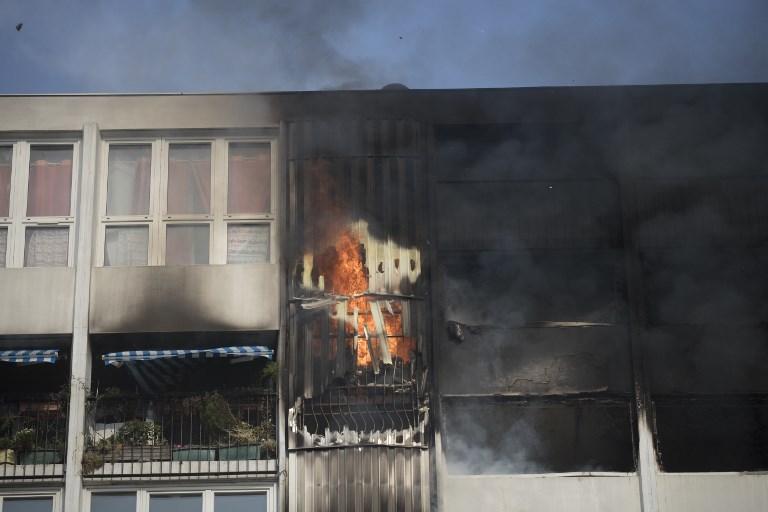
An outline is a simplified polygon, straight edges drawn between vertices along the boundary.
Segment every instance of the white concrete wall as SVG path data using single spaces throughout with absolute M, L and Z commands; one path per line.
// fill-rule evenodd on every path
M 495 475 L 493 476 L 449 476 L 444 479 L 442 493 L 442 510 L 446 512 L 495 512 L 641 512 L 638 478 L 633 475 L 589 476 L 537 475 Z
M 659 474 L 657 478 L 660 512 L 768 512 L 768 475 L 744 474 L 733 473 L 703 474 Z

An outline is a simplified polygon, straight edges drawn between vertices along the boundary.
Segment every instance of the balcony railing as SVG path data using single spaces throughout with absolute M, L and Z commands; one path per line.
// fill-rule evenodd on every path
M 233 476 L 256 476 L 276 473 L 276 437 L 275 418 L 276 396 L 273 392 L 257 391 L 225 395 L 215 392 L 193 395 L 164 395 L 159 397 L 127 396 L 109 393 L 90 399 L 87 448 L 83 458 L 83 475 L 87 478 L 106 478 L 110 479 Z
M 67 401 L 64 393 L 46 396 L 24 397 L 15 397 L 7 396 L 0 398 L 0 480 L 62 480 L 64 472 L 64 461 L 66 450 L 67 414 Z

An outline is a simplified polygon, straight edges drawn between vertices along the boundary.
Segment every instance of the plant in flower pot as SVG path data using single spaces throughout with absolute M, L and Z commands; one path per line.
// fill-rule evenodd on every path
M 210 461 L 215 460 L 216 456 L 215 444 L 213 440 L 227 420 L 226 413 L 228 406 L 222 397 L 217 393 L 208 393 L 203 396 L 194 396 L 182 400 L 180 412 L 182 416 L 190 415 L 198 421 L 200 429 L 193 428 L 189 430 L 200 432 L 200 437 L 195 440 L 188 438 L 183 442 L 173 447 L 171 459 L 179 461 Z
M 221 440 L 226 441 L 219 449 L 219 460 L 255 460 L 265 458 L 270 458 L 275 451 L 274 432 L 274 425 L 269 421 L 264 421 L 256 426 L 238 419 L 232 414 L 232 421 L 226 431 L 226 437 Z
M 64 434 L 55 421 L 39 422 L 42 431 L 28 428 L 20 430 L 16 433 L 14 440 L 17 445 L 17 449 L 20 456 L 19 461 L 20 464 L 57 464 L 63 462 L 64 450 Z
M 123 423 L 109 444 L 111 449 L 111 457 L 113 461 L 147 461 L 167 459 L 168 449 L 159 426 L 152 421 L 135 419 Z
M 17 457 L 17 462 L 25 464 L 29 462 L 24 462 L 26 455 L 32 450 L 35 445 L 35 441 L 36 433 L 34 429 L 30 428 L 23 428 L 16 431 L 12 439 L 12 445 Z
M 13 448 L 13 444 L 11 439 L 7 437 L 0 437 L 0 465 L 15 465 L 16 459 L 15 452 Z

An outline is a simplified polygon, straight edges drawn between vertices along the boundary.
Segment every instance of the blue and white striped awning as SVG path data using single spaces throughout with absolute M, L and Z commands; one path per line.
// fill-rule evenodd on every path
M 57 349 L 28 349 L 26 350 L 8 350 L 0 351 L 0 361 L 18 364 L 37 364 L 42 363 L 55 364 L 58 358 L 59 350 Z
M 164 359 L 186 358 L 191 359 L 219 358 L 230 357 L 263 357 L 271 359 L 275 351 L 265 346 L 233 346 L 231 347 L 225 347 L 205 349 L 154 350 L 137 350 L 108 353 L 101 356 L 106 365 L 121 366 L 124 362 L 141 361 L 150 361 Z

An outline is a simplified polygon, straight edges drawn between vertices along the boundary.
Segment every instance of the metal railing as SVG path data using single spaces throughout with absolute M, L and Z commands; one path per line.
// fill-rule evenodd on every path
M 268 390 L 235 394 L 222 394 L 215 392 L 194 395 L 186 394 L 165 395 L 158 397 L 128 396 L 111 393 L 93 396 L 89 402 L 87 446 L 83 459 L 82 475 L 87 478 L 192 477 L 227 475 L 253 475 L 274 473 L 276 469 L 276 394 Z
M 64 472 L 64 461 L 66 453 L 67 413 L 67 398 L 65 393 L 55 393 L 51 395 L 23 397 L 14 397 L 6 396 L 0 399 L 0 480 L 62 480 Z

